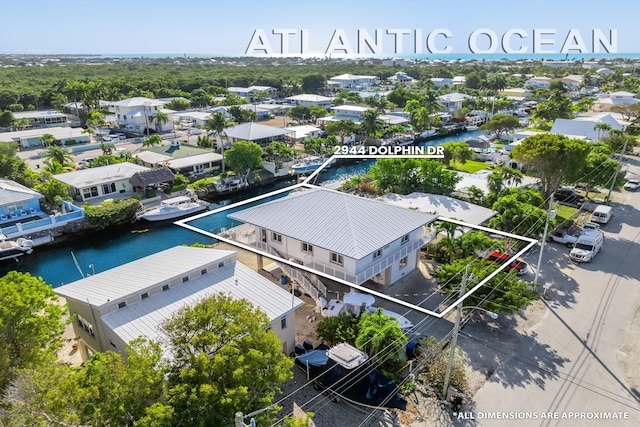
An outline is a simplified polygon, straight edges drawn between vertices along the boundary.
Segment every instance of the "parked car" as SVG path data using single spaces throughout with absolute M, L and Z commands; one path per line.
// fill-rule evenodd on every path
M 640 185 L 640 180 L 636 180 L 634 179 L 632 180 L 628 180 L 624 185 L 624 189 L 630 191 L 636 191 Z
M 570 259 L 576 262 L 591 262 L 595 256 L 599 253 L 603 245 L 604 235 L 601 231 L 581 235 L 580 237 L 574 246 L 570 253 Z
M 599 232 L 600 226 L 597 224 L 589 222 L 585 224 L 579 228 L 572 227 L 569 229 L 555 229 L 550 232 L 548 236 L 548 241 L 558 242 L 564 244 L 568 247 L 573 247 L 581 235 L 593 232 Z
M 496 250 L 492 252 L 487 256 L 488 260 L 496 262 L 498 264 L 503 264 L 508 261 L 511 257 L 511 255 Z M 515 259 L 505 270 L 515 269 L 518 275 L 522 275 L 526 273 L 527 269 L 527 263 L 519 259 Z
M 585 199 L 584 197 L 580 195 L 572 189 L 566 188 L 558 188 L 554 193 L 554 197 L 557 202 L 580 207 L 584 203 Z

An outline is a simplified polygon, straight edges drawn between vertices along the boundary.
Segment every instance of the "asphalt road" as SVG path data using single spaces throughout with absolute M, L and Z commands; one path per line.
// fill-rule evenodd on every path
M 573 264 L 568 257 L 568 250 L 556 245 L 547 252 L 541 270 L 541 283 L 551 283 L 545 310 L 541 318 L 514 342 L 505 342 L 505 348 L 501 351 L 500 334 L 494 335 L 498 341 L 489 344 L 499 352 L 497 368 L 476 394 L 472 404 L 457 416 L 456 425 L 489 426 L 640 426 L 640 193 L 623 193 L 618 197 L 612 220 L 604 227 L 605 241 L 601 252 L 590 264 Z M 637 157 L 629 157 L 630 172 L 640 175 L 640 162 Z

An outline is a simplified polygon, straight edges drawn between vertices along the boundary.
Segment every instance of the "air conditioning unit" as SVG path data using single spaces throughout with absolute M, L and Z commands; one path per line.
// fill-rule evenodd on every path
M 176 140 L 172 141 L 171 141 L 170 145 L 173 147 L 177 147 L 180 146 L 180 141 Z

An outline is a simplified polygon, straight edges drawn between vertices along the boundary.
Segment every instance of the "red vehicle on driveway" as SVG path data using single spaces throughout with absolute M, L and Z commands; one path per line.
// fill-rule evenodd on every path
M 512 256 L 497 250 L 491 252 L 487 257 L 488 260 L 495 262 L 499 264 L 503 264 L 508 261 Z M 519 259 L 513 260 L 505 270 L 515 269 L 518 275 L 522 275 L 526 273 L 528 267 L 527 263 Z

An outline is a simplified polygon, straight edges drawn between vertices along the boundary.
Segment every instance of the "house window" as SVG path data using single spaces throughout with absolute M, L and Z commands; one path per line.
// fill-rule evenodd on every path
M 403 268 L 407 266 L 408 260 L 408 258 L 407 257 L 403 257 L 399 262 L 399 268 Z
M 146 293 L 141 294 L 141 299 L 145 299 L 148 298 L 149 294 L 148 296 L 148 293 L 144 292 Z
M 83 317 L 76 313 L 78 323 L 81 328 L 86 331 L 89 335 L 94 336 L 95 336 L 93 329 L 93 325 L 84 319 Z
M 207 268 L 203 269 L 200 271 L 201 275 L 203 275 L 207 273 L 207 269 L 205 269 Z
M 113 348 L 117 348 L 115 344 L 111 339 L 109 339 L 109 343 Z
M 282 241 L 282 235 L 274 232 L 272 232 L 272 240 L 276 242 L 281 243 Z
M 313 246 L 307 243 L 302 243 L 302 251 L 308 253 L 312 254 L 313 252 Z
M 373 258 L 374 260 L 382 256 L 382 249 L 380 249 L 376 251 L 373 254 Z
M 103 184 L 102 187 L 102 191 L 104 195 L 116 192 L 116 187 L 115 183 L 110 183 L 112 184 Z
M 124 308 L 126 306 L 126 302 L 120 302 L 118 305 L 119 310 L 120 308 Z
M 220 262 L 219 264 L 218 262 L 218 268 L 220 268 L 224 266 L 224 262 Z
M 166 284 L 162 286 L 162 291 L 166 291 L 169 290 L 169 286 L 170 285 Z
M 409 240 L 409 234 L 407 234 L 403 236 L 401 240 L 401 244 L 404 244 L 408 242 Z
M 98 196 L 98 191 L 97 186 L 93 186 L 95 187 L 84 188 L 82 191 L 83 191 L 83 198 L 85 199 Z
M 186 276 L 182 278 L 182 281 L 183 283 L 188 281 L 190 279 L 188 278 L 190 277 Z
M 281 320 L 281 329 L 285 330 L 287 326 L 286 317 L 281 317 L 280 322 Z
M 127 120 L 127 116 L 125 115 L 123 115 L 123 120 Z
M 267 242 L 267 231 L 265 229 L 261 229 L 261 242 Z
M 343 256 L 332 252 L 331 255 L 331 262 L 339 265 L 343 265 L 344 263 Z

